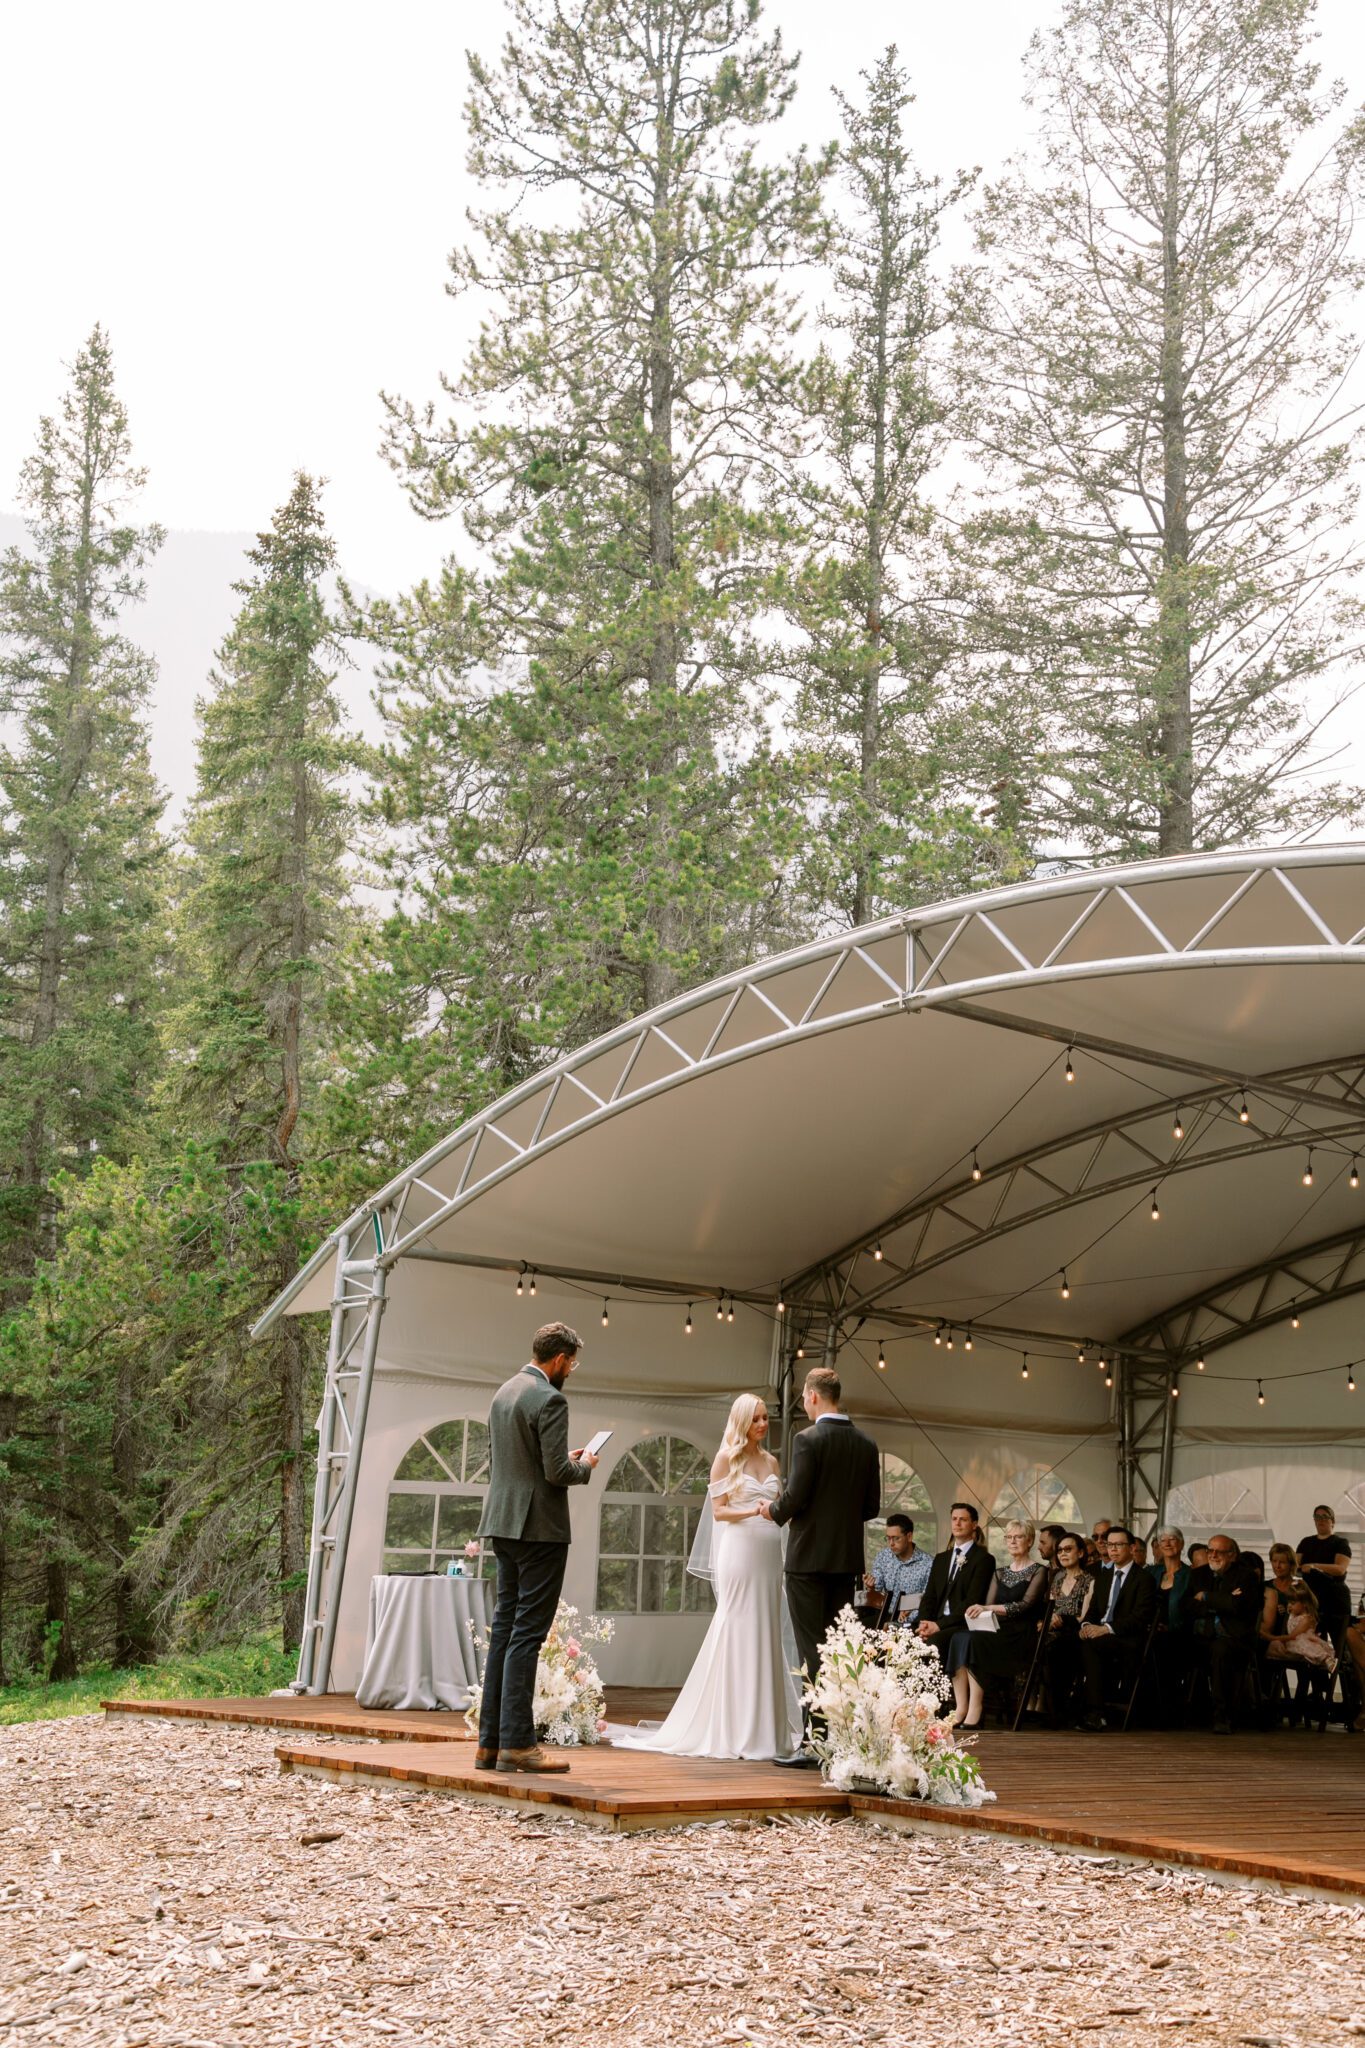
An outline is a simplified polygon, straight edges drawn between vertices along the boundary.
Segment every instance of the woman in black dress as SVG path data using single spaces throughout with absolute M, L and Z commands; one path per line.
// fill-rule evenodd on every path
M 951 1673 L 956 1705 L 952 1724 L 970 1730 L 980 1726 L 985 1683 L 995 1678 L 1009 1678 L 1025 1671 L 1032 1657 L 1047 1590 L 1047 1566 L 1032 1557 L 1036 1529 L 1030 1521 L 1013 1521 L 1006 1525 L 1005 1540 L 1010 1562 L 997 1567 L 985 1602 L 966 1609 L 968 1623 L 991 1614 L 997 1623 L 994 1631 L 972 1629 L 962 1634 L 957 1666 Z

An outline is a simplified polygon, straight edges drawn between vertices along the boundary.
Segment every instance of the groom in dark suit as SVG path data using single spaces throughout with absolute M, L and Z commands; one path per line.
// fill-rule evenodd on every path
M 802 1403 L 812 1426 L 796 1436 L 791 1447 L 790 1470 L 777 1500 L 759 1510 L 778 1526 L 791 1525 L 785 1562 L 785 1588 L 798 1654 L 809 1676 L 817 1675 L 824 1636 L 840 1610 L 853 1601 L 856 1585 L 865 1569 L 864 1523 L 878 1514 L 880 1503 L 880 1470 L 877 1446 L 840 1410 L 842 1383 L 833 1368 L 815 1367 L 806 1375 Z
M 589 1482 L 597 1456 L 568 1449 L 568 1406 L 562 1388 L 577 1362 L 582 1340 L 567 1324 L 552 1323 L 535 1332 L 532 1360 L 498 1390 L 489 1413 L 490 1479 L 478 1534 L 491 1540 L 498 1567 L 496 1604 L 484 1665 L 476 1768 L 506 1773 L 568 1770 L 536 1744 L 533 1710 L 535 1676 L 540 1649 L 553 1621 L 565 1572 L 571 1532 L 567 1488 Z

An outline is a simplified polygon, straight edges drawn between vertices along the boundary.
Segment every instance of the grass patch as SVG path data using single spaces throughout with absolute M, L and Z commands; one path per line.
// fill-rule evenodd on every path
M 95 1713 L 104 1699 L 262 1696 L 289 1684 L 296 1673 L 296 1653 L 285 1653 L 270 1641 L 259 1639 L 232 1647 L 176 1655 L 151 1665 L 125 1669 L 97 1665 L 71 1681 L 49 1684 L 38 1680 L 0 1689 L 0 1726 Z

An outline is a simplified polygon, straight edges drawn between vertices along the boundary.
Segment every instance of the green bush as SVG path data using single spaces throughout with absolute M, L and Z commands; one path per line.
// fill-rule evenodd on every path
M 36 1680 L 0 1689 L 0 1726 L 97 1712 L 105 1699 L 150 1699 L 265 1695 L 290 1683 L 295 1673 L 295 1658 L 264 1637 L 232 1647 L 221 1647 L 174 1656 L 151 1665 L 123 1671 L 96 1665 L 73 1680 L 51 1684 Z

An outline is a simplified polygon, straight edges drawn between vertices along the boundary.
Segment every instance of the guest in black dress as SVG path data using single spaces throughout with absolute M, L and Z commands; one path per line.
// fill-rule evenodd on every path
M 1085 1567 L 1086 1547 L 1084 1539 L 1066 1533 L 1057 1545 L 1058 1569 L 1051 1588 L 1053 1611 L 1044 1648 L 1045 1692 L 1049 1722 L 1055 1727 L 1069 1724 L 1073 1699 L 1080 1671 L 1079 1626 L 1085 1618 L 1094 1589 L 1094 1575 Z
M 1013 1677 L 1025 1671 L 1032 1657 L 1047 1590 L 1047 1567 L 1032 1556 L 1036 1532 L 1032 1521 L 1012 1521 L 1006 1526 L 1005 1540 L 1010 1562 L 997 1567 L 984 1602 L 966 1608 L 968 1624 L 989 1615 L 996 1619 L 995 1631 L 966 1629 L 954 1641 L 948 1662 L 956 1703 L 953 1724 L 972 1730 L 980 1725 L 985 1683 L 992 1679 Z

